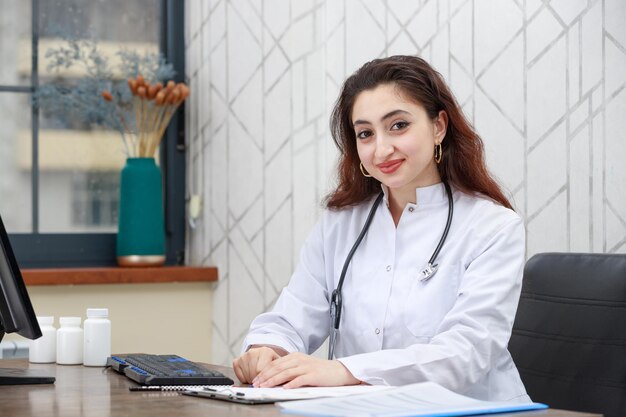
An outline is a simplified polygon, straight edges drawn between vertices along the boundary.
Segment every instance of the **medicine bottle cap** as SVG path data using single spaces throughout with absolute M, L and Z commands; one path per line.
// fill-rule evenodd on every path
M 81 318 L 79 317 L 60 317 L 59 322 L 61 326 L 80 326 L 81 322 Z
M 40 326 L 41 325 L 52 325 L 54 321 L 54 317 L 52 316 L 37 316 L 37 320 Z
M 88 308 L 86 313 L 88 318 L 107 318 L 108 316 L 108 308 Z

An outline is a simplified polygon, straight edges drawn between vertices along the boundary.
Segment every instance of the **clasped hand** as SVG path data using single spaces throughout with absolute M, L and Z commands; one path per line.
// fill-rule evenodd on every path
M 233 361 L 233 368 L 237 377 L 242 383 L 251 384 L 255 387 L 273 387 L 281 385 L 285 388 L 295 388 L 305 386 L 333 386 L 354 385 L 362 383 L 353 376 L 343 364 L 336 360 L 326 360 L 317 358 L 298 352 L 281 355 L 272 348 L 264 346 L 252 348 Z

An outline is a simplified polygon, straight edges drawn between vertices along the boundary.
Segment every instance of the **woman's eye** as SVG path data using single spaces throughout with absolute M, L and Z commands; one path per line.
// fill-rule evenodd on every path
M 360 139 L 364 139 L 370 136 L 371 136 L 371 132 L 366 130 L 358 132 L 356 136 Z
M 409 124 L 408 122 L 402 121 L 398 121 L 392 125 L 391 130 L 401 130 L 406 128 Z

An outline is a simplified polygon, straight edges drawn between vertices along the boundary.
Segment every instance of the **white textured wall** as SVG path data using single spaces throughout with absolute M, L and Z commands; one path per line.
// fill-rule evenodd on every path
M 429 60 L 444 76 L 486 143 L 488 165 L 514 197 L 516 208 L 526 218 L 528 255 L 544 251 L 626 252 L 626 49 L 626 3 L 622 0 L 429 0 L 187 0 L 187 75 L 193 93 L 188 103 L 189 193 L 203 196 L 204 206 L 188 241 L 190 263 L 218 265 L 221 278 L 214 291 L 212 362 L 227 363 L 237 352 L 252 317 L 271 306 L 288 280 L 301 245 L 320 211 L 320 199 L 331 187 L 335 153 L 328 131 L 328 114 L 343 79 L 367 60 L 394 54 L 417 54 Z

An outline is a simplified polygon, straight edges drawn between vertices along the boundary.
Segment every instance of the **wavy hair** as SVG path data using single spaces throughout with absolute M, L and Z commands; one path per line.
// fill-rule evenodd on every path
M 441 110 L 448 114 L 447 132 L 442 143 L 442 161 L 437 168 L 442 179 L 462 191 L 469 194 L 479 193 L 512 210 L 512 205 L 486 167 L 483 141 L 466 118 L 456 100 L 440 74 L 421 58 L 413 56 L 392 56 L 387 58 L 373 60 L 365 64 L 345 81 L 331 115 L 330 126 L 333 139 L 340 152 L 340 158 L 338 164 L 338 186 L 325 199 L 326 208 L 339 209 L 359 204 L 380 192 L 380 182 L 372 177 L 364 177 L 360 171 L 355 132 L 353 127 L 352 110 L 358 95 L 365 90 L 371 90 L 382 84 L 394 84 L 404 97 L 422 105 L 431 119 L 435 119 Z

